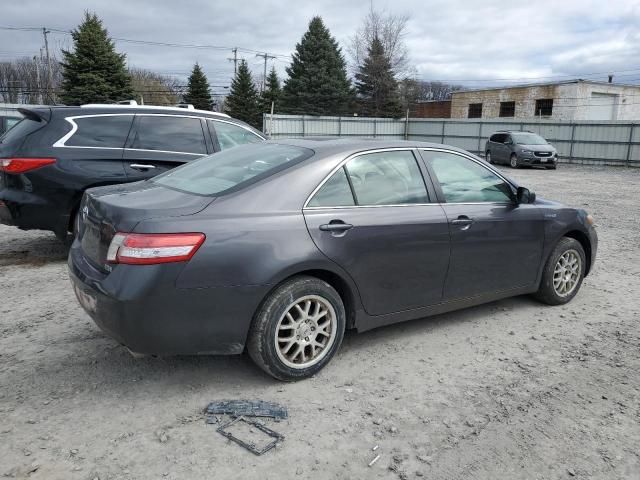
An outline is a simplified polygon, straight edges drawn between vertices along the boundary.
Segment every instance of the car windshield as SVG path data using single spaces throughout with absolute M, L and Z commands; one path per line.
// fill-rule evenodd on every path
M 547 141 L 539 135 L 532 133 L 512 133 L 511 135 L 513 139 L 516 144 L 529 145 L 546 145 Z
M 217 195 L 241 189 L 250 184 L 272 175 L 312 156 L 314 152 L 309 149 L 287 145 L 273 144 L 252 144 L 234 148 L 201 158 L 164 174 L 158 176 L 151 180 L 155 183 L 189 193 L 201 195 Z

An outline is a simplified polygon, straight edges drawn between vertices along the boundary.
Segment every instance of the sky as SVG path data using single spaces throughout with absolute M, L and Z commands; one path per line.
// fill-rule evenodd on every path
M 581 78 L 606 80 L 607 73 L 612 72 L 619 83 L 640 83 L 640 1 L 622 0 L 397 0 L 389 1 L 373 0 L 374 8 L 409 17 L 405 39 L 416 77 L 425 80 L 440 80 L 472 87 Z M 232 56 L 231 48 L 240 47 L 239 57 L 246 59 L 255 75 L 262 75 L 264 60 L 255 53 L 266 52 L 277 57 L 268 61 L 283 77 L 291 54 L 313 15 L 320 15 L 349 60 L 346 46 L 371 5 L 366 1 L 334 0 L 295 1 L 275 0 L 24 0 L 16 1 L 2 0 L 0 27 L 40 27 L 68 31 L 76 27 L 86 9 L 96 13 L 103 21 L 111 36 L 117 39 L 210 46 L 206 48 L 188 48 L 138 44 L 116 39 L 116 49 L 126 54 L 129 65 L 185 79 L 196 60 L 202 65 L 216 93 L 223 93 L 233 74 L 233 63 L 226 59 Z M 39 54 L 44 39 L 39 31 L 0 30 L 0 61 Z M 69 35 L 53 31 L 48 38 L 53 52 L 73 46 Z

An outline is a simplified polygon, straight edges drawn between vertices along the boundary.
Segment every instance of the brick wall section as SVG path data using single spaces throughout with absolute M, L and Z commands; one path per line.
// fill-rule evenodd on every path
M 431 101 L 419 103 L 412 107 L 411 117 L 416 118 L 451 118 L 451 100 L 445 100 L 443 101 Z

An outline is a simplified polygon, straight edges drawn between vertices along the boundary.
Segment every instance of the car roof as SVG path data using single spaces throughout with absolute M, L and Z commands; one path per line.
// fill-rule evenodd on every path
M 315 152 L 315 157 L 318 158 L 340 153 L 348 155 L 368 150 L 400 148 L 434 148 L 451 150 L 469 155 L 476 156 L 467 151 L 450 145 L 410 140 L 388 140 L 371 138 L 355 137 L 342 137 L 324 136 L 322 137 L 286 138 L 271 139 L 264 143 L 280 144 L 296 146 L 310 149 Z

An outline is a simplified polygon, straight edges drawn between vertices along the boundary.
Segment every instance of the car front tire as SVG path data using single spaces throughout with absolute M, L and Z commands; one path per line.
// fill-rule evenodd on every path
M 579 290 L 583 281 L 586 269 L 586 256 L 582 245 L 574 238 L 563 237 L 558 243 L 550 255 L 544 268 L 539 289 L 534 295 L 536 299 L 549 305 L 560 305 L 565 304 L 572 300 Z
M 294 381 L 310 377 L 322 369 L 332 358 L 340 346 L 344 335 L 346 320 L 345 308 L 340 295 L 326 282 L 314 277 L 300 276 L 288 280 L 275 289 L 265 300 L 254 317 L 247 341 L 247 350 L 253 361 L 263 370 L 275 378 L 284 381 Z
M 519 167 L 517 155 L 515 153 L 511 155 L 509 164 L 511 168 L 515 168 L 514 169 Z

